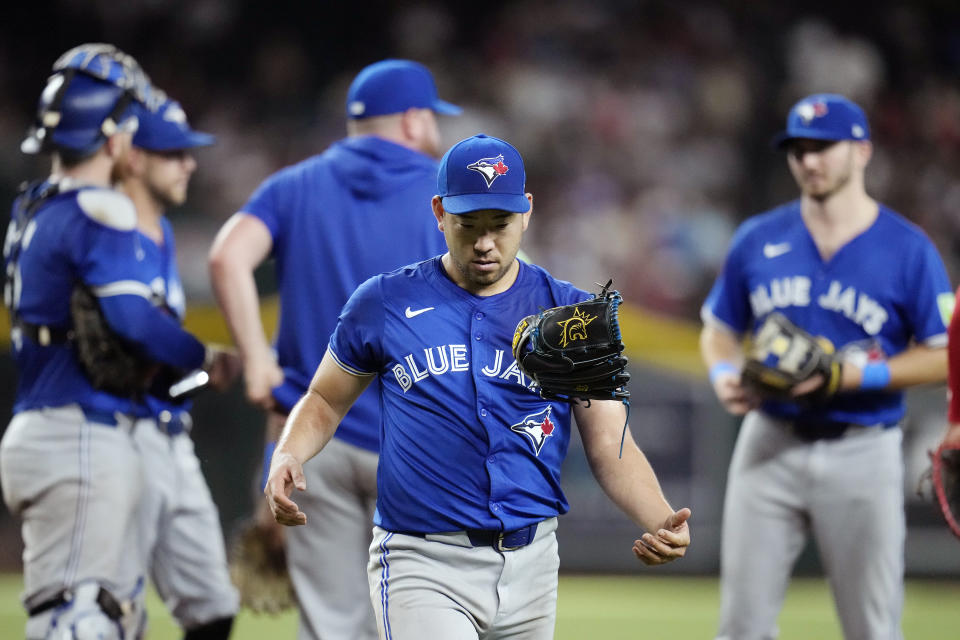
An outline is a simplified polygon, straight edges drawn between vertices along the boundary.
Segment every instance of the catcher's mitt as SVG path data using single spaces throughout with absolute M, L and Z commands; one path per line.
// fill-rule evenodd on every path
M 241 605 L 257 613 L 279 614 L 295 605 L 295 593 L 288 573 L 282 526 L 275 523 L 263 524 L 250 520 L 240 531 L 231 547 L 230 568 L 231 578 L 239 593 Z
M 932 472 L 931 477 L 934 491 L 941 511 L 952 533 L 960 539 L 960 443 L 943 443 L 934 451 L 930 452 L 932 463 Z
M 125 397 L 135 396 L 145 391 L 160 367 L 137 355 L 107 324 L 96 297 L 85 285 L 77 284 L 71 294 L 70 309 L 73 326 L 72 339 L 80 364 L 94 388 Z
M 771 313 L 765 320 L 752 340 L 741 376 L 742 384 L 763 399 L 822 401 L 834 395 L 838 390 L 841 378 L 841 361 L 833 356 L 832 346 L 827 342 L 823 342 L 796 326 L 780 313 Z M 792 393 L 797 385 L 817 375 L 823 376 L 823 384 L 799 397 Z
M 627 363 L 618 322 L 618 308 L 622 300 L 620 292 L 608 290 L 613 281 L 609 281 L 596 297 L 586 302 L 552 308 L 524 318 L 517 326 L 512 343 L 512 352 L 520 368 L 536 385 L 542 397 L 567 401 L 601 399 L 625 400 L 630 397 L 626 385 L 631 375 L 625 371 Z

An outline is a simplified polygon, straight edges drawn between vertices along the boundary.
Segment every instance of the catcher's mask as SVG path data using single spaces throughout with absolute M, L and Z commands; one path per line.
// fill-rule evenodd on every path
M 63 54 L 53 65 L 53 72 L 39 98 L 36 120 L 21 145 L 21 151 L 28 154 L 59 150 L 67 150 L 80 157 L 91 154 L 101 147 L 107 137 L 123 131 L 132 133 L 136 130 L 137 120 L 132 103 L 151 104 L 153 92 L 149 79 L 134 59 L 111 45 L 95 43 L 79 46 Z

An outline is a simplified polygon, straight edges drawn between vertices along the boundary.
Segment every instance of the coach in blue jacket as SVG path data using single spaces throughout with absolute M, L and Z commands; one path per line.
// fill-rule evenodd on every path
M 216 295 L 243 360 L 247 400 L 269 411 L 268 440 L 277 436 L 286 415 L 306 389 L 323 356 L 340 311 L 356 287 L 372 275 L 445 252 L 444 240 L 431 211 L 441 144 L 436 114 L 457 115 L 462 109 L 439 99 L 432 75 L 424 66 L 408 60 L 383 60 L 361 70 L 349 88 L 346 107 L 348 136 L 319 154 L 267 177 L 245 205 L 222 227 L 211 250 L 210 269 Z M 377 386 L 372 384 L 344 419 L 333 443 L 305 467 L 311 490 L 301 506 L 312 515 L 311 525 L 287 532 L 288 562 L 300 609 L 300 639 L 377 637 L 365 575 L 375 502 L 380 414 Z M 276 261 L 281 311 L 274 346 L 269 345 L 260 318 L 254 269 L 271 254 Z

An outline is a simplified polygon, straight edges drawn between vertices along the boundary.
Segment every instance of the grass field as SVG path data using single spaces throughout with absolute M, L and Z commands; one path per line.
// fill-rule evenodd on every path
M 717 581 L 713 578 L 687 577 L 648 577 L 561 576 L 556 640 L 613 640 L 643 638 L 667 638 L 671 640 L 710 639 L 715 631 L 718 603 Z M 960 636 L 960 582 L 913 580 L 907 584 L 903 628 L 906 640 L 947 640 Z M 842 640 L 828 591 L 821 579 L 796 579 L 791 585 L 780 620 L 781 640 Z M 234 640 L 291 639 L 295 637 L 296 617 L 292 612 L 278 617 L 256 616 L 243 611 L 238 619 L 232 636 Z M 0 639 L 22 638 L 24 616 L 18 600 L 21 584 L 20 575 L 0 575 Z M 148 604 L 151 622 L 148 640 L 178 640 L 182 635 L 152 592 Z

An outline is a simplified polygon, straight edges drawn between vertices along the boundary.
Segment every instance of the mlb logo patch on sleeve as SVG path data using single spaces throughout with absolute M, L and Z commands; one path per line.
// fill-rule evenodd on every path
M 937 296 L 937 303 L 941 318 L 945 326 L 950 324 L 955 305 L 955 295 L 952 293 L 942 293 Z

